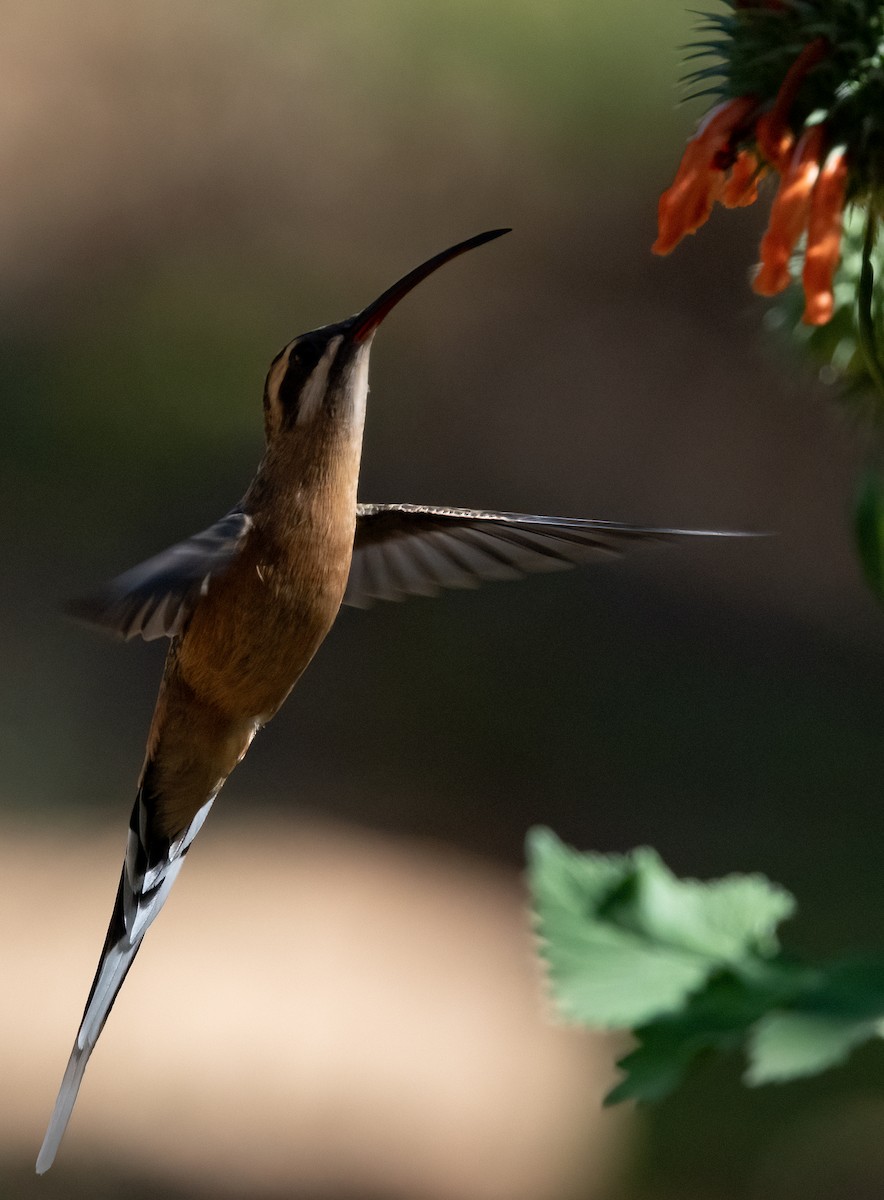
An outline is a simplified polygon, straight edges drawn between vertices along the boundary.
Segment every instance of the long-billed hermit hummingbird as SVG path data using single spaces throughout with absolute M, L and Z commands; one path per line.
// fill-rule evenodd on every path
M 264 388 L 265 454 L 242 500 L 215 524 L 128 571 L 73 608 L 77 615 L 123 638 L 171 639 L 129 827 L 126 853 L 110 924 L 86 1006 L 37 1163 L 39 1174 L 51 1167 L 72 1111 L 87 1062 L 149 926 L 158 914 L 223 783 L 247 751 L 257 731 L 277 712 L 330 630 L 342 604 L 366 607 L 374 600 L 395 600 L 566 566 L 649 539 L 671 539 L 705 532 L 639 527 L 597 520 L 406 504 L 360 504 L 357 497 L 371 345 L 380 323 L 404 296 L 444 263 L 509 231 L 499 228 L 454 245 L 411 271 L 355 316 L 296 337 L 271 361 Z

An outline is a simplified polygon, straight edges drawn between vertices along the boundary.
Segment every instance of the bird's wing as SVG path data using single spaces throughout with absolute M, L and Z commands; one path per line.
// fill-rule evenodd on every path
M 375 600 L 401 600 L 411 595 L 435 596 L 440 589 L 477 587 L 483 581 L 520 578 L 529 573 L 567 568 L 602 554 L 620 553 L 635 541 L 671 539 L 690 536 L 728 536 L 709 531 L 650 528 L 581 518 L 553 517 L 492 511 L 400 504 L 359 504 L 353 556 L 344 603 L 356 607 L 369 607 Z
M 156 834 L 151 816 L 154 805 L 146 779 L 139 790 L 131 817 L 126 854 L 110 925 L 83 1016 L 37 1161 L 37 1174 L 43 1174 L 52 1164 L 70 1118 L 86 1066 L 111 1009 L 148 929 L 163 905 L 180 871 L 187 853 L 202 826 L 214 800 L 214 795 L 207 800 L 183 831 L 172 840 Z
M 174 637 L 182 631 L 199 598 L 206 593 L 212 578 L 225 570 L 241 548 L 253 521 L 246 513 L 235 509 L 207 529 L 169 548 L 110 581 L 94 593 L 69 604 L 67 608 L 72 615 L 127 640 L 139 635 L 147 642 L 165 636 Z

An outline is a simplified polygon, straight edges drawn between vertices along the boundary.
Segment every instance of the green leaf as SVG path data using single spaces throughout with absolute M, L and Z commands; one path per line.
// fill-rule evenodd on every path
M 627 1075 L 606 1098 L 606 1105 L 629 1099 L 648 1102 L 660 1100 L 676 1087 L 695 1059 L 708 1050 L 730 1051 L 740 1046 L 751 1027 L 774 1006 L 789 1002 L 802 992 L 807 983 L 808 971 L 797 964 L 777 962 L 769 965 L 755 963 L 749 971 L 727 971 L 713 977 L 702 991 L 691 997 L 679 1013 L 661 1018 L 634 1032 L 639 1046 L 617 1064 Z
M 884 1034 L 884 959 L 845 960 L 818 966 L 786 958 L 777 946 L 776 927 L 795 910 L 792 896 L 760 876 L 734 876 L 706 883 L 676 879 L 652 849 L 640 849 L 626 855 L 577 854 L 547 830 L 537 829 L 528 836 L 530 875 L 543 953 L 557 1005 L 565 1016 L 589 1025 L 632 1030 L 637 1045 L 619 1064 L 625 1075 L 605 1101 L 659 1101 L 672 1091 L 700 1055 L 746 1047 L 749 1064 L 744 1079 L 751 1085 L 783 1081 L 817 1073 L 843 1061 L 854 1047 Z
M 706 884 L 678 880 L 651 849 L 640 849 L 627 856 L 581 855 L 565 846 L 548 830 L 535 830 L 529 837 L 528 850 L 538 926 L 556 1002 L 563 1016 L 591 1025 L 609 1028 L 643 1025 L 656 1017 L 678 1011 L 690 995 L 702 987 L 714 972 L 776 947 L 775 926 L 794 909 L 792 897 L 759 876 L 732 878 Z
M 706 883 L 676 878 L 651 849 L 639 849 L 630 856 L 631 870 L 619 893 L 603 912 L 604 916 L 660 944 L 689 951 L 708 960 L 709 970 L 720 964 L 738 963 L 750 955 L 777 949 L 776 926 L 794 912 L 795 902 L 791 895 L 759 875 L 734 876 Z
M 750 1064 L 745 1076 L 746 1082 L 752 1085 L 785 1081 L 818 1073 L 841 1063 L 855 1047 L 881 1034 L 881 1021 L 864 1021 L 820 1016 L 802 1012 L 773 1012 L 759 1020 L 749 1037 L 748 1049 Z
M 717 977 L 700 993 L 691 999 L 680 1013 L 663 1017 L 635 1031 L 638 1047 L 617 1063 L 626 1076 L 604 1099 L 608 1105 L 629 1099 L 646 1102 L 659 1101 L 676 1088 L 695 1059 L 709 1049 L 727 1050 L 739 1044 L 740 1033 L 760 1016 L 758 1005 L 752 1003 L 743 982 L 729 973 Z
M 649 1025 L 637 1034 L 639 1044 L 636 1049 L 618 1061 L 617 1065 L 624 1073 L 624 1078 L 605 1096 L 604 1105 L 609 1106 L 628 1100 L 649 1103 L 659 1102 L 676 1089 L 699 1054 L 716 1046 L 721 1049 L 719 1038 L 687 1034 L 681 1022 L 664 1018 Z
M 879 602 L 884 603 L 884 483 L 878 471 L 868 470 L 861 481 L 854 509 L 854 529 L 859 557 L 867 583 Z

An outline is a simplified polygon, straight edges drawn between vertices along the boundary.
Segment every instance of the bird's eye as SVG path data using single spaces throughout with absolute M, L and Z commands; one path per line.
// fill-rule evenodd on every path
M 303 382 L 319 361 L 325 348 L 325 343 L 318 339 L 301 340 L 290 350 L 287 365 L 287 376 L 292 374 L 303 377 L 299 382 Z

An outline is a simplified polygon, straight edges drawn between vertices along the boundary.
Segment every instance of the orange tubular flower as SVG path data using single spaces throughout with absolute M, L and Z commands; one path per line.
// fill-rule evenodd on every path
M 688 143 L 672 185 L 660 198 L 658 210 L 658 237 L 652 248 L 655 254 L 668 255 L 686 234 L 694 233 L 708 219 L 715 201 L 721 197 L 725 188 L 725 170 L 722 162 L 733 161 L 732 144 L 744 130 L 757 103 L 754 97 L 737 97 L 712 110 Z
M 752 284 L 753 290 L 759 295 L 772 296 L 786 289 L 791 281 L 788 265 L 798 240 L 807 227 L 811 204 L 811 196 L 819 175 L 823 140 L 822 126 L 813 126 L 802 135 L 773 204 L 768 228 L 762 240 L 760 253 L 761 264 Z
M 779 170 L 783 170 L 788 165 L 795 146 L 795 137 L 788 125 L 777 113 L 774 108 L 761 115 L 755 125 L 755 138 L 758 149 L 769 164 Z
M 781 172 L 788 167 L 795 139 L 788 122 L 789 115 L 801 86 L 808 72 L 828 54 L 829 48 L 826 38 L 818 37 L 804 48 L 788 71 L 779 89 L 772 109 L 760 118 L 756 125 L 755 136 L 760 151 L 769 162 Z
M 731 175 L 721 196 L 721 202 L 727 208 L 745 207 L 754 203 L 758 195 L 758 184 L 766 172 L 766 168 L 762 167 L 756 155 L 748 150 L 741 150 L 734 163 Z
M 821 170 L 812 194 L 808 227 L 808 242 L 803 273 L 803 283 L 806 300 L 803 322 L 809 325 L 823 325 L 831 319 L 834 307 L 833 278 L 840 259 L 843 216 L 848 171 L 844 147 L 837 147 L 830 152 Z
M 784 291 L 791 282 L 789 263 L 803 234 L 808 233 L 803 279 L 806 303 L 803 322 L 813 325 L 826 324 L 834 311 L 833 278 L 839 264 L 843 215 L 848 196 L 856 204 L 856 181 L 869 138 L 857 149 L 849 135 L 857 126 L 848 106 L 858 102 L 868 56 L 884 39 L 884 4 L 869 4 L 869 40 L 849 88 L 837 83 L 845 37 L 854 26 L 847 23 L 844 33 L 830 19 L 837 9 L 821 0 L 729 0 L 732 18 L 712 18 L 714 32 L 728 35 L 722 55 L 729 70 L 710 68 L 695 73 L 698 80 L 717 73 L 730 77 L 730 86 L 746 92 L 714 108 L 687 145 L 672 186 L 660 196 L 655 254 L 669 254 L 686 234 L 695 232 L 708 218 L 716 199 L 729 209 L 754 203 L 760 181 L 768 171 L 781 176 L 760 251 L 760 264 L 752 284 L 755 293 L 770 297 Z M 779 88 L 771 95 L 770 59 L 780 53 Z M 801 52 L 790 58 L 789 38 L 808 30 Z

